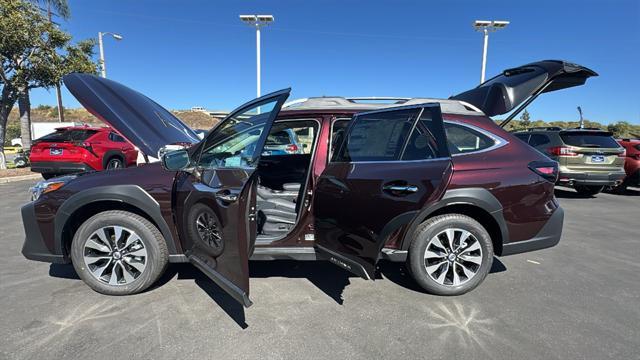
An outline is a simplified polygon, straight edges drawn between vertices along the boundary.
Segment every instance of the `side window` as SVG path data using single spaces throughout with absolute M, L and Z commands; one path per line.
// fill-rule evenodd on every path
M 494 145 L 495 141 L 489 137 L 469 127 L 462 125 L 451 123 L 445 123 L 445 128 L 449 150 L 451 154 L 460 154 L 478 151 L 486 149 Z
M 288 121 L 276 122 L 273 126 L 267 138 L 262 152 L 262 156 L 275 156 L 301 154 L 309 154 L 311 153 L 315 137 L 318 127 L 318 123 L 313 120 L 301 120 L 299 121 Z
M 350 119 L 340 119 L 334 121 L 332 125 L 332 129 L 330 142 L 330 148 L 329 159 L 333 158 L 334 151 L 338 148 L 344 139 L 345 134 L 350 121 Z
M 433 115 L 431 109 L 425 108 L 420 117 L 402 153 L 402 160 L 422 160 L 448 156 L 448 152 L 446 148 L 446 140 L 444 136 L 444 131 L 441 122 L 433 121 Z
M 400 159 L 405 143 L 412 129 L 420 110 L 419 108 L 414 108 L 410 109 L 382 112 L 377 112 L 356 117 L 346 140 L 340 148 L 340 149 L 333 160 L 343 162 L 360 161 L 390 161 Z
M 243 168 L 256 166 L 255 160 L 262 149 L 258 149 L 259 141 L 272 112 L 277 104 L 277 100 L 273 100 L 237 114 L 232 117 L 227 119 L 221 127 L 214 132 L 210 133 L 202 147 L 202 151 L 197 163 L 199 167 L 205 169 L 237 167 Z
M 125 139 L 119 135 L 115 133 L 111 132 L 109 135 L 109 139 L 112 141 L 117 142 L 125 142 Z
M 532 134 L 529 140 L 529 145 L 533 147 L 541 146 L 550 143 L 550 139 L 547 135 L 539 134 Z
M 519 133 L 518 134 L 514 134 L 514 136 L 515 136 L 526 143 L 528 143 L 529 137 L 530 136 L 529 134 Z

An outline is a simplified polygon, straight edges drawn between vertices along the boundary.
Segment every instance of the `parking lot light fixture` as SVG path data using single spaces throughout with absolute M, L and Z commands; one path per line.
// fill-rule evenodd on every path
M 256 75 L 257 81 L 256 85 L 257 89 L 257 97 L 260 97 L 261 91 L 261 34 L 260 32 L 261 28 L 272 23 L 274 19 L 273 15 L 240 15 L 239 17 L 242 22 L 255 28 L 256 30 Z
M 115 39 L 115 40 L 119 41 L 123 39 L 123 36 L 119 34 L 108 32 L 99 32 L 98 35 L 100 57 L 99 64 L 100 62 L 101 76 L 106 79 L 106 69 L 104 52 L 103 43 L 103 36 L 108 35 L 109 35 Z
M 475 30 L 483 33 L 483 53 L 482 57 L 481 78 L 480 83 L 483 83 L 485 80 L 486 62 L 487 58 L 488 42 L 488 36 L 489 32 L 494 32 L 504 28 L 511 23 L 508 21 L 500 21 L 476 20 L 473 25 Z

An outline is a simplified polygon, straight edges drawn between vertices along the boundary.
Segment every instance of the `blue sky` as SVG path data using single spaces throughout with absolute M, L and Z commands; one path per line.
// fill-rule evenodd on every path
M 565 59 L 590 67 L 601 75 L 588 81 L 587 85 L 542 96 L 528 108 L 534 119 L 557 120 L 576 120 L 576 106 L 582 106 L 586 118 L 606 123 L 622 120 L 640 124 L 640 0 L 527 1 L 270 1 L 199 1 L 137 0 L 91 1 L 69 0 L 73 18 L 60 24 L 77 39 L 97 37 L 97 31 L 111 31 L 123 34 L 124 41 L 106 39 L 105 47 L 108 77 L 140 91 L 169 109 L 185 109 L 194 106 L 228 110 L 255 96 L 255 31 L 239 21 L 238 14 L 266 13 L 275 15 L 276 22 L 262 32 L 262 93 L 292 86 L 292 98 L 325 95 L 366 96 L 445 97 L 478 85 L 483 37 L 470 26 L 475 19 L 509 20 L 512 24 L 506 29 L 490 35 L 487 78 L 506 68 L 542 59 Z M 31 104 L 55 104 L 55 91 L 34 90 Z M 66 90 L 63 94 L 65 106 L 78 108 L 78 104 Z

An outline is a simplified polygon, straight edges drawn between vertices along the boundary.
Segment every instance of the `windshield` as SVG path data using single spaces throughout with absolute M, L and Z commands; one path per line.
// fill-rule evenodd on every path
M 582 147 L 605 148 L 618 148 L 619 146 L 617 142 L 613 138 L 611 133 L 605 132 L 568 132 L 566 133 L 561 133 L 560 136 L 565 144 L 573 146 Z

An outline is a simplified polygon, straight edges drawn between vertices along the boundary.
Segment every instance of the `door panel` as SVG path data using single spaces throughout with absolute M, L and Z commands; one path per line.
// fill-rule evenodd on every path
M 198 147 L 191 150 L 193 169 L 181 173 L 176 177 L 175 212 L 182 246 L 190 262 L 200 269 L 219 286 L 246 307 L 250 306 L 248 259 L 253 248 L 257 231 L 255 201 L 258 176 L 255 170 L 267 136 L 275 118 L 289 93 L 288 89 L 255 100 L 232 112 L 221 124 L 211 131 Z
M 386 240 L 393 232 L 410 223 L 421 209 L 440 199 L 445 190 L 452 172 L 452 166 L 446 144 L 442 119 L 438 105 L 424 105 L 417 107 L 358 114 L 349 127 L 347 137 L 319 179 L 314 195 L 314 212 L 316 220 L 316 249 L 332 262 L 367 279 L 373 279 L 378 258 Z M 366 127 L 367 122 L 381 124 Z M 409 153 L 412 160 L 397 160 L 406 158 Z M 376 146 L 371 146 L 374 137 Z

